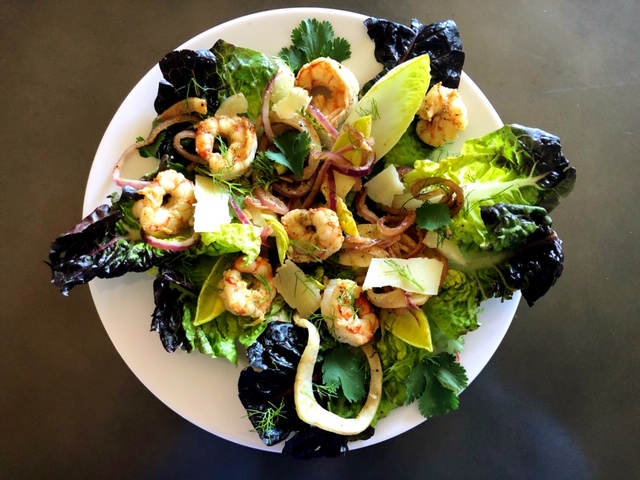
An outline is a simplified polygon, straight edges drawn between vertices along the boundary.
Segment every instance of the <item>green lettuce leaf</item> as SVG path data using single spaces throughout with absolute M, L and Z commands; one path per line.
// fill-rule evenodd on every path
M 193 347 L 201 353 L 208 355 L 214 358 L 225 358 L 236 365 L 238 360 L 238 343 L 246 347 L 252 344 L 262 332 L 266 326 L 267 322 L 262 322 L 254 326 L 245 318 L 237 316 L 225 311 L 213 320 L 202 325 L 195 326 L 193 322 L 195 318 L 195 309 L 193 305 L 185 309 L 185 314 L 183 318 L 183 325 L 187 338 Z
M 438 295 L 430 297 L 423 309 L 429 321 L 435 323 L 446 337 L 455 339 L 479 327 L 478 316 L 481 311 L 479 303 L 484 299 L 477 283 L 473 277 L 469 277 L 462 272 L 450 269 Z
M 439 177 L 452 180 L 464 189 L 464 207 L 447 228 L 451 233 L 450 238 L 458 244 L 476 245 L 483 250 L 495 250 L 518 247 L 508 242 L 493 242 L 498 237 L 490 234 L 482 218 L 482 208 L 502 203 L 507 204 L 541 207 L 549 212 L 572 190 L 576 179 L 576 173 L 562 151 L 559 138 L 541 130 L 517 125 L 508 125 L 481 138 L 466 141 L 459 156 L 449 157 L 438 162 L 427 160 L 415 161 L 414 170 L 404 176 L 404 184 L 411 185 L 426 178 Z M 521 243 L 526 235 L 519 235 L 511 238 Z
M 205 232 L 201 234 L 201 241 L 202 245 L 200 253 L 208 255 L 222 255 L 230 253 L 243 252 L 247 257 L 247 264 L 252 262 L 260 255 L 261 241 L 261 229 L 257 226 L 235 223 L 223 224 L 218 232 Z
M 263 95 L 268 83 L 278 71 L 278 66 L 276 62 L 258 51 L 234 45 L 219 39 L 211 49 L 217 61 L 217 72 L 221 80 L 221 86 L 218 92 L 220 102 L 237 93 L 243 93 L 248 103 L 248 116 L 254 122 L 258 119 L 261 109 Z

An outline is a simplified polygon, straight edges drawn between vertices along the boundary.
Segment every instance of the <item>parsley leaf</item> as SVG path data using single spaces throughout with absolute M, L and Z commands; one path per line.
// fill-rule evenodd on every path
M 442 227 L 448 226 L 451 222 L 451 218 L 450 211 L 446 204 L 439 203 L 435 204 L 426 202 L 416 210 L 416 223 L 420 228 L 428 230 L 436 230 Z
M 414 367 L 407 379 L 407 405 L 417 400 L 420 412 L 426 418 L 443 415 L 458 408 L 459 402 L 458 396 L 467 385 L 468 379 L 464 367 L 457 362 L 454 356 L 444 353 L 425 358 Z
M 365 381 L 365 375 L 364 360 L 359 356 L 351 348 L 337 347 L 326 354 L 322 367 L 323 377 L 323 383 L 329 387 L 339 385 L 348 401 L 353 403 L 361 400 L 366 396 Z
M 270 159 L 290 169 L 296 177 L 302 177 L 304 167 L 304 163 L 310 152 L 311 142 L 311 138 L 308 132 L 299 132 L 290 130 L 274 138 L 274 142 L 280 152 L 267 151 L 266 154 Z
M 351 57 L 351 52 L 350 45 L 347 40 L 341 37 L 334 38 L 334 31 L 330 22 L 326 21 L 319 21 L 316 19 L 305 19 L 292 31 L 291 38 L 292 46 L 283 49 L 279 52 L 279 56 L 287 62 L 295 73 L 305 64 L 319 57 L 329 57 L 341 62 Z

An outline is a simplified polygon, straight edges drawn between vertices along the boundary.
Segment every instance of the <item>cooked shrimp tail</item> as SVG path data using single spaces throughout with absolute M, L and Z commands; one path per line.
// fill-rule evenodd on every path
M 270 309 L 276 293 L 272 268 L 269 262 L 261 256 L 254 261 L 245 265 L 246 257 L 242 256 L 235 260 L 233 268 L 223 272 L 223 278 L 220 283 L 221 297 L 227 310 L 236 315 L 252 317 L 262 321 Z M 250 280 L 244 279 L 247 274 L 251 276 Z
M 210 169 L 214 174 L 220 174 L 223 179 L 232 179 L 243 175 L 250 167 L 254 159 L 258 145 L 257 135 L 253 124 L 245 117 L 231 117 L 221 116 L 219 117 L 210 117 L 202 121 L 198 126 L 195 141 L 196 151 L 200 157 L 207 161 Z M 220 146 L 218 142 L 220 138 L 227 142 L 227 146 Z

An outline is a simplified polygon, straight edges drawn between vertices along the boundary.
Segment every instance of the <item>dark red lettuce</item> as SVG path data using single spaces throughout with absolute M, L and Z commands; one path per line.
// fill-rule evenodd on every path
M 219 105 L 217 92 L 220 82 L 219 77 L 216 71 L 217 61 L 214 55 L 208 50 L 199 50 L 195 51 L 186 49 L 169 53 L 158 63 L 164 79 L 159 83 L 157 95 L 154 104 L 155 111 L 160 114 L 179 101 L 191 97 L 203 98 L 207 100 L 209 111 L 215 111 Z
M 164 347 L 167 352 L 171 353 L 179 349 L 182 349 L 188 352 L 192 351 L 192 346 L 187 337 L 183 324 L 185 304 L 185 295 L 180 289 L 175 287 L 176 284 L 159 274 L 153 284 L 155 308 L 152 317 L 151 330 L 157 332 Z M 172 279 L 175 272 L 171 272 Z M 182 282 L 182 278 L 177 281 Z M 193 295 L 193 299 L 197 298 Z
M 67 295 L 74 286 L 87 283 L 95 278 L 112 278 L 121 276 L 129 272 L 144 272 L 155 266 L 159 266 L 175 257 L 175 253 L 155 248 L 142 241 L 139 234 L 139 225 L 131 213 L 132 204 L 141 197 L 133 188 L 125 187 L 121 195 L 113 200 L 111 205 L 101 205 L 70 230 L 57 238 L 51 243 L 48 264 L 51 268 L 52 278 L 51 282 L 58 287 L 63 294 Z
M 462 47 L 459 31 L 455 22 L 451 20 L 424 25 L 414 18 L 409 26 L 383 19 L 371 17 L 364 21 L 369 36 L 375 44 L 374 54 L 377 61 L 383 65 L 383 70 L 362 88 L 366 91 L 392 68 L 419 55 L 429 54 L 431 61 L 431 86 L 441 81 L 444 86 L 451 88 L 458 88 L 465 57 Z

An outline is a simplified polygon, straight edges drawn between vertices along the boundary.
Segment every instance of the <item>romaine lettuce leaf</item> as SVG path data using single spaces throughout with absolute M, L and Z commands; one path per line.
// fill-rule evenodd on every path
M 475 245 L 484 250 L 497 250 L 503 248 L 515 248 L 518 244 L 510 245 L 502 239 L 496 243 L 497 236 L 490 234 L 482 216 L 482 208 L 500 203 L 542 207 L 548 212 L 558 205 L 561 198 L 567 196 L 574 187 L 577 172 L 571 167 L 562 150 L 559 138 L 541 130 L 517 125 L 508 125 L 481 138 L 469 140 L 464 144 L 461 154 L 435 162 L 428 160 L 415 161 L 414 170 L 404 175 L 404 183 L 410 186 L 423 179 L 438 177 L 452 180 L 463 188 L 465 197 L 463 210 L 454 218 L 444 234 L 460 245 Z M 510 237 L 521 244 L 522 235 Z
M 205 232 L 201 233 L 201 246 L 198 253 L 209 255 L 221 255 L 230 253 L 243 252 L 247 257 L 246 262 L 251 263 L 259 256 L 261 244 L 261 228 L 252 225 L 235 223 L 221 225 L 219 232 Z
M 274 60 L 255 50 L 236 46 L 221 39 L 214 44 L 211 50 L 217 61 L 217 73 L 220 79 L 220 85 L 218 94 L 221 101 L 237 93 L 243 93 L 248 102 L 248 116 L 254 122 L 258 119 L 261 109 L 263 95 L 268 83 L 278 71 L 278 65 Z

